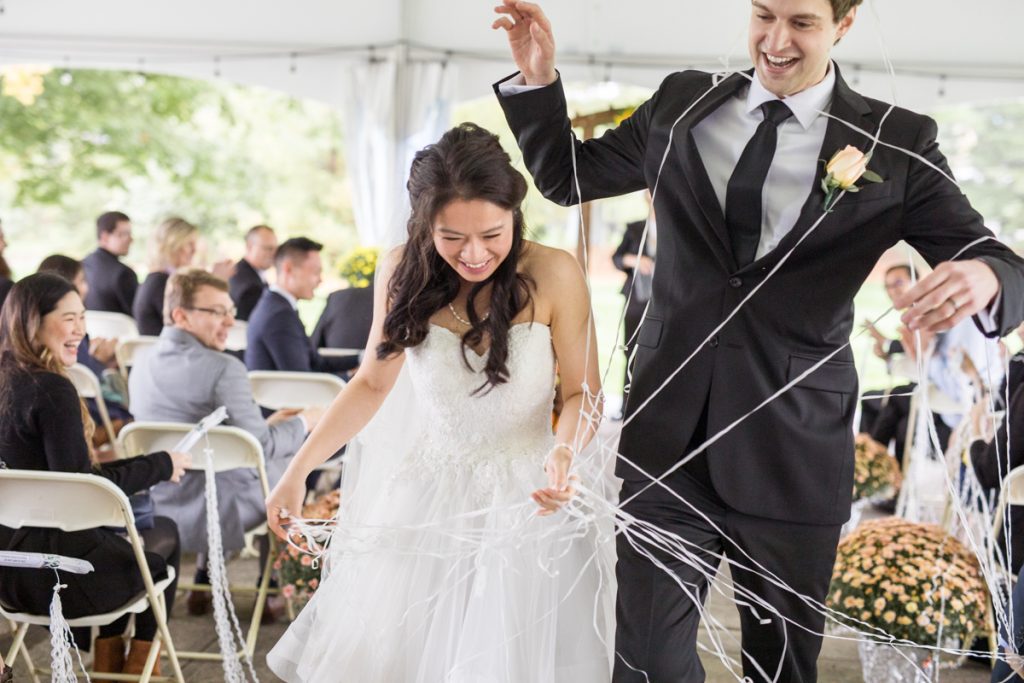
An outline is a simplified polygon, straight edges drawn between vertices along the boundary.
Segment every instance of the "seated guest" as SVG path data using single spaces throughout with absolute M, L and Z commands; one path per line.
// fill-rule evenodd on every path
M 280 411 L 265 420 L 254 400 L 244 364 L 224 352 L 228 331 L 234 323 L 234 308 L 226 282 L 205 271 L 194 269 L 178 272 L 170 278 L 166 292 L 165 325 L 155 346 L 141 352 L 129 378 L 132 411 L 137 420 L 195 423 L 222 405 L 228 410 L 227 423 L 250 433 L 261 443 L 271 486 L 275 485 L 308 432 L 314 428 L 323 410 Z M 255 470 L 240 469 L 216 474 L 223 545 L 225 550 L 238 550 L 244 546 L 244 533 L 265 519 L 264 496 Z M 206 553 L 207 541 L 203 472 L 188 472 L 179 487 L 157 486 L 151 492 L 157 511 L 176 520 L 182 532 L 182 547 L 188 552 Z M 209 593 L 190 594 L 189 612 L 202 614 L 209 606 Z M 199 558 L 196 582 L 208 583 L 204 558 Z
M 311 336 L 311 343 L 314 348 L 351 348 L 362 349 L 366 346 L 372 321 L 373 303 L 373 287 L 377 256 L 377 249 L 360 248 L 356 250 L 346 258 L 341 269 L 341 276 L 349 282 L 349 287 L 334 292 L 329 295 L 323 312 Z
M 10 290 L 13 286 L 12 275 L 12 271 L 3 256 L 3 253 L 7 245 L 4 236 L 2 228 L 2 224 L 0 224 L 0 310 L 2 310 L 3 304 Z
M 84 304 L 71 282 L 48 272 L 28 276 L 13 287 L 0 320 L 0 459 L 9 468 L 102 475 L 130 495 L 161 482 L 178 482 L 191 462 L 189 454 L 161 452 L 104 464 L 97 463 L 88 442 L 93 425 L 65 371 L 75 363 L 84 332 Z M 65 617 L 73 618 L 115 610 L 145 590 L 132 549 L 115 531 L 101 528 L 70 533 L 47 529 L 11 529 L 0 526 L 0 550 L 52 553 L 88 560 L 96 570 L 84 575 L 61 573 L 61 581 L 68 586 L 60 593 Z M 140 674 L 158 628 L 155 617 L 150 609 L 135 616 L 135 632 L 126 661 L 123 636 L 129 615 L 99 629 L 95 660 L 97 672 Z M 54 575 L 34 569 L 0 567 L 0 600 L 8 608 L 40 615 L 48 614 L 53 591 Z M 180 553 L 176 525 L 168 518 L 156 517 L 151 528 L 139 529 L 146 546 L 145 557 L 155 580 L 166 577 L 168 566 L 177 570 Z M 176 594 L 174 581 L 164 592 L 168 614 Z M 87 638 L 79 646 L 89 649 Z
M 128 216 L 121 212 L 113 211 L 101 215 L 96 219 L 97 249 L 83 259 L 86 279 L 89 283 L 89 292 L 85 300 L 86 307 L 90 310 L 104 311 L 121 313 L 129 316 L 133 314 L 133 304 L 139 284 L 135 272 L 119 260 L 127 255 L 132 243 L 132 224 Z
M 1010 406 L 997 432 L 992 436 L 992 418 L 987 414 L 988 404 L 987 395 L 977 402 L 971 413 L 971 433 L 975 440 L 970 444 L 969 455 L 972 468 L 982 488 L 996 500 L 1004 479 L 1011 469 L 1024 465 L 1024 445 L 1019 435 L 1024 428 L 1024 386 L 1018 386 L 1010 401 Z M 1008 566 L 1013 574 L 1019 573 L 1024 566 L 1024 506 L 1012 506 L 1008 512 L 1010 535 L 1010 561 Z M 1005 529 L 1001 530 L 995 545 L 999 556 L 1006 557 Z
M 321 357 L 311 345 L 298 313 L 298 299 L 311 299 L 322 280 L 321 244 L 305 238 L 293 238 L 281 243 L 275 255 L 276 283 L 264 292 L 252 313 L 247 331 L 247 347 L 245 351 L 245 363 L 249 370 L 340 372 L 354 368 L 358 363 L 357 357 L 332 359 Z
M 164 221 L 159 225 L 153 238 L 153 248 L 149 274 L 138 290 L 133 307 L 133 315 L 141 335 L 158 336 L 164 325 L 164 298 L 167 281 L 175 271 L 190 267 L 196 254 L 199 236 L 198 228 L 181 218 L 173 217 Z M 230 261 L 224 260 L 214 264 L 211 270 L 217 277 L 226 280 L 233 274 L 234 266 Z
M 868 433 L 874 428 L 881 410 L 890 399 L 886 397 L 886 392 L 878 390 L 868 390 L 863 395 L 861 405 L 861 419 L 859 431 Z M 875 356 L 884 361 L 891 373 L 891 361 L 894 355 L 904 353 L 902 341 L 890 339 L 881 333 L 871 320 L 864 320 L 863 327 L 874 339 L 873 349 Z M 888 268 L 884 275 L 884 287 L 891 302 L 901 295 L 912 285 L 912 273 L 910 265 L 902 263 Z M 916 384 L 910 383 L 892 387 L 889 393 L 900 397 L 913 391 Z M 906 398 L 906 406 L 909 410 L 909 398 Z
M 116 365 L 115 352 L 117 339 L 91 339 L 86 332 L 78 350 L 77 362 L 89 368 L 102 382 L 105 370 Z M 44 258 L 36 272 L 46 272 L 61 276 L 73 284 L 83 300 L 87 297 L 89 290 L 82 263 L 67 256 L 57 254 Z M 121 426 L 133 418 L 125 406 L 119 403 L 118 399 L 104 391 L 104 397 L 111 420 L 114 424 L 115 434 L 119 431 Z M 98 422 L 101 418 L 94 399 L 87 399 L 86 404 L 93 420 Z M 108 441 L 104 430 L 97 430 L 93 442 L 94 446 L 99 447 Z
M 248 231 L 245 238 L 246 246 L 245 256 L 236 264 L 235 272 L 229 280 L 230 295 L 238 310 L 237 320 L 247 321 L 252 311 L 267 285 L 265 273 L 272 265 L 277 247 L 277 240 L 273 229 L 265 225 L 257 225 Z

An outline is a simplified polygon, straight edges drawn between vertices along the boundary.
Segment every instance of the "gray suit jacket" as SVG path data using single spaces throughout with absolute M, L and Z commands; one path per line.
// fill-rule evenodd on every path
M 274 486 L 306 436 L 302 420 L 294 418 L 274 426 L 268 426 L 253 398 L 245 366 L 236 357 L 204 347 L 192 334 L 174 327 L 164 327 L 157 345 L 140 353 L 128 379 L 132 413 L 139 420 L 195 423 L 221 405 L 225 406 L 229 417 L 225 424 L 238 427 L 256 436 L 263 448 L 270 485 Z M 216 474 L 223 543 L 227 551 L 243 547 L 245 530 L 256 526 L 265 516 L 264 500 L 255 470 L 237 470 Z M 177 521 L 183 549 L 188 552 L 204 552 L 207 546 L 204 475 L 200 472 L 188 472 L 179 486 L 166 481 L 153 488 L 152 493 L 157 512 Z

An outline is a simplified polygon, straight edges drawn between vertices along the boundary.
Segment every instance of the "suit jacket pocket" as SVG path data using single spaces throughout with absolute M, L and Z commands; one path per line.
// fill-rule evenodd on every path
M 866 183 L 858 188 L 858 192 L 854 193 L 849 192 L 836 204 L 835 208 L 838 209 L 845 206 L 855 206 L 867 202 L 889 198 L 893 195 L 895 183 L 892 181 L 884 181 L 880 183 Z
M 637 344 L 644 347 L 655 348 L 659 345 L 663 327 L 663 321 L 649 316 L 644 319 L 639 331 L 637 338 Z
M 857 379 L 856 368 L 853 362 L 830 360 L 824 363 L 794 386 L 824 391 L 848 394 L 855 392 Z M 787 383 L 792 381 L 818 363 L 822 359 L 798 354 L 790 354 L 787 378 Z

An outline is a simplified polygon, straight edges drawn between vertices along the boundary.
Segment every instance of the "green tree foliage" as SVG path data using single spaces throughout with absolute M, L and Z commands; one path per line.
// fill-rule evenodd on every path
M 0 94 L 0 211 L 11 245 L 8 258 L 19 275 L 31 271 L 42 256 L 57 251 L 81 258 L 92 246 L 94 216 L 108 209 L 123 210 L 133 218 L 138 239 L 128 261 L 145 268 L 149 232 L 167 215 L 177 214 L 198 225 L 207 239 L 205 260 L 241 254 L 243 232 L 254 223 L 268 223 L 278 228 L 282 236 L 307 235 L 326 243 L 335 255 L 357 244 L 342 154 L 342 132 L 337 112 L 323 104 L 292 99 L 278 92 L 161 75 L 85 70 L 35 73 L 38 95 L 19 98 L 11 72 L 3 73 Z

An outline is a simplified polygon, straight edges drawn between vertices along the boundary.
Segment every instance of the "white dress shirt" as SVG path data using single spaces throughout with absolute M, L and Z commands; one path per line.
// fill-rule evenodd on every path
M 294 310 L 298 311 L 298 301 L 292 294 L 281 288 L 276 285 L 268 286 L 270 291 L 278 294 L 287 300 Z
M 829 118 L 818 113 L 829 109 L 835 82 L 835 71 L 830 64 L 826 77 L 819 83 L 783 100 L 794 115 L 778 126 L 778 144 L 763 188 L 761 235 L 755 258 L 760 258 L 776 247 L 781 240 L 795 225 L 805 202 L 816 183 L 820 182 L 823 166 L 818 161 Z M 763 119 L 760 107 L 765 102 L 780 99 L 761 84 L 755 71 L 751 83 L 717 108 L 692 129 L 694 140 L 724 214 L 728 182 L 743 151 Z

